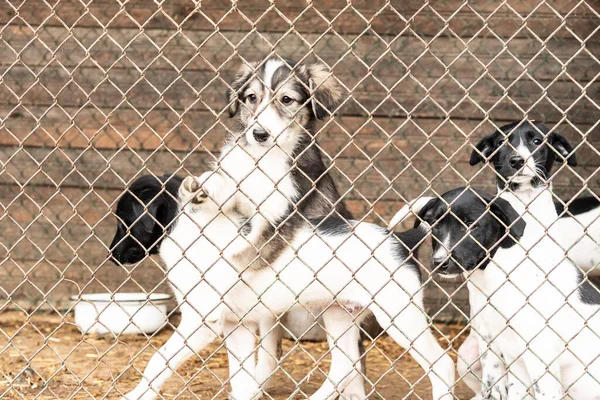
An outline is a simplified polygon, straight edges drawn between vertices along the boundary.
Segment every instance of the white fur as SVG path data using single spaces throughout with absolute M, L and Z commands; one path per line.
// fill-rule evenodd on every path
M 536 164 L 531 152 L 525 144 L 521 140 L 518 146 L 517 145 L 516 151 L 525 161 L 525 166 L 521 172 L 526 180 L 529 181 L 531 177 L 536 177 Z M 518 179 L 520 177 L 514 177 Z
M 208 282 L 236 279 L 237 273 L 220 254 L 232 240 L 239 240 L 237 224 L 230 219 L 207 213 L 197 220 L 193 220 L 184 214 L 179 217 L 172 234 L 166 237 L 161 245 L 160 254 L 168 268 L 167 276 L 178 302 L 182 317 L 181 323 L 173 335 L 152 358 L 146 368 L 141 382 L 134 390 L 126 395 L 125 399 L 155 399 L 161 387 L 177 368 L 188 358 L 210 343 L 220 334 L 231 335 L 225 340 L 229 352 L 232 392 L 234 398 L 251 398 L 259 395 L 258 384 L 266 381 L 267 375 L 257 375 L 262 371 L 268 373 L 274 369 L 277 363 L 275 359 L 277 343 L 271 343 L 269 357 L 263 358 L 268 365 L 260 366 L 255 380 L 247 371 L 254 371 L 253 347 L 250 353 L 244 343 L 249 343 L 249 330 L 257 325 L 252 321 L 247 321 L 238 327 L 234 322 L 238 319 L 233 309 L 226 309 L 222 305 L 214 306 L 215 299 L 220 297 L 227 288 L 210 286 Z M 252 393 L 244 392 L 249 386 L 256 388 Z M 198 234 L 201 227 L 204 231 L 204 235 Z M 264 345 L 269 343 L 268 337 Z M 213 300 L 207 303 L 205 299 Z
M 558 237 L 557 229 L 551 228 L 557 218 L 550 189 L 543 188 L 520 193 L 519 197 L 506 191 L 500 196 L 507 200 L 523 218 L 527 225 L 523 236 L 517 245 L 507 249 L 499 249 L 486 269 L 473 272 L 468 283 L 470 296 L 473 335 L 479 338 L 481 352 L 489 345 L 493 351 L 481 358 L 483 391 L 488 390 L 487 382 L 501 380 L 493 389 L 494 395 L 500 398 L 516 398 L 525 394 L 528 387 L 533 386 L 535 399 L 562 399 L 566 392 L 573 399 L 598 399 L 600 395 L 600 325 L 599 306 L 581 302 L 577 288 L 579 283 L 576 267 L 564 258 L 564 250 L 549 236 Z M 510 365 L 508 379 L 502 379 L 503 370 L 502 365 Z
M 560 218 L 556 223 L 556 230 L 561 233 L 558 239 L 561 246 L 568 254 L 569 259 L 576 265 L 591 275 L 600 275 L 600 206 L 596 208 L 576 216 Z
M 448 233 L 442 242 L 438 247 L 432 257 L 435 263 L 439 263 L 447 259 L 450 251 L 450 234 Z
M 548 219 L 549 230 L 545 241 L 557 252 L 556 257 L 560 259 L 566 255 L 573 264 L 593 275 L 599 272 L 597 267 L 600 262 L 600 213 L 600 207 L 573 217 L 565 217 L 558 219 L 552 200 L 547 199 L 548 189 L 542 199 L 536 201 L 537 213 L 548 212 L 544 219 Z M 480 353 L 477 349 L 478 343 L 476 335 L 473 331 L 461 346 L 459 350 L 458 371 L 468 386 L 477 393 L 481 385 L 481 365 L 478 359 Z M 531 192 L 524 201 L 532 200 L 536 192 Z
M 388 226 L 390 230 L 394 229 L 407 218 L 408 218 L 411 213 L 417 214 L 433 197 L 428 197 L 424 196 L 417 199 L 410 201 L 399 210 L 390 221 Z

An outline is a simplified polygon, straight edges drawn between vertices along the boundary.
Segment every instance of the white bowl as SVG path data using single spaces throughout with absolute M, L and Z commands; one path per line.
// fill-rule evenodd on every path
M 77 302 L 74 307 L 75 323 L 84 334 L 91 333 L 111 333 L 115 334 L 152 333 L 161 329 L 167 322 L 167 301 L 172 298 L 170 294 L 121 293 L 98 293 L 71 297 L 72 301 Z

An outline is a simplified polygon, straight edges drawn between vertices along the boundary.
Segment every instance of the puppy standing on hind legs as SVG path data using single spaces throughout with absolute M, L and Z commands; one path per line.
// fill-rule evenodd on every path
M 232 270 L 230 261 L 223 257 L 224 253 L 235 258 L 237 254 L 232 248 L 244 249 L 244 244 L 236 244 L 235 240 L 245 240 L 238 234 L 247 221 L 240 221 L 240 215 L 234 211 L 226 217 L 222 215 L 217 207 L 202 193 L 190 193 L 197 189 L 194 180 L 187 179 L 180 192 L 185 202 L 194 199 L 194 204 L 188 205 L 187 211 L 194 214 L 194 221 L 184 214 L 177 219 L 165 240 L 160 241 L 160 254 L 167 266 L 169 280 L 182 306 L 183 321 L 175 334 L 152 359 L 144 373 L 144 377 L 136 389 L 127 395 L 127 399 L 154 399 L 162 385 L 175 368 L 188 357 L 197 352 L 223 328 L 228 329 L 227 318 L 221 327 L 221 319 L 231 307 L 234 315 L 240 315 L 235 303 L 223 301 L 221 293 L 228 293 L 237 282 L 238 272 Z M 317 183 L 303 208 L 303 217 L 327 215 L 333 210 L 344 219 L 350 217 L 330 177 L 323 173 L 324 167 L 317 173 L 306 178 Z M 254 347 L 242 346 L 237 348 L 235 341 L 229 348 L 238 350 L 233 361 L 232 376 L 247 374 L 253 375 L 253 363 L 243 363 L 249 360 Z M 259 394 L 251 379 L 244 379 L 246 388 L 239 388 L 240 379 L 232 379 L 232 394 L 238 399 L 253 398 L 255 393 Z M 362 380 L 354 379 L 345 384 L 344 397 L 364 398 Z M 325 112 L 320 106 L 305 104 L 303 116 L 306 123 L 314 124 L 315 116 L 306 112 L 307 108 L 323 117 Z M 315 89 L 314 96 L 321 98 L 323 105 L 333 100 L 327 89 L 327 84 L 319 90 Z M 324 70 L 320 65 L 302 69 L 317 72 L 310 77 L 318 82 L 319 76 Z M 257 369 L 266 376 L 272 375 L 275 365 Z M 261 328 L 265 319 L 273 318 L 270 310 L 257 319 Z M 315 159 L 305 158 L 318 168 L 323 166 L 320 156 Z M 269 176 L 260 173 L 256 173 L 251 177 L 261 183 Z M 197 213 L 193 209 L 205 201 L 210 206 Z M 239 328 L 233 330 L 226 343 L 234 339 L 234 335 L 245 333 Z M 256 253 L 249 252 L 237 260 L 243 262 L 249 260 Z M 253 293 L 249 293 L 250 300 L 245 301 L 242 308 L 250 304 L 258 304 L 259 300 L 252 300 Z M 186 335 L 193 335 L 193 348 L 187 348 Z M 255 229 L 263 220 L 258 216 L 250 223 Z M 257 132 L 256 138 L 265 141 L 264 132 Z M 235 372 L 236 360 L 245 364 Z M 252 158 L 251 172 L 256 172 L 256 163 Z M 246 324 L 253 319 L 253 314 L 244 319 Z M 246 310 L 240 314 L 250 314 L 252 310 Z M 259 365 L 263 353 L 259 349 Z M 271 187 L 269 195 L 277 192 Z M 264 380 L 257 374 L 259 381 Z M 249 161 L 246 157 L 240 161 Z M 341 385 L 336 393 L 342 390 Z M 216 275 L 211 274 L 217 269 Z
M 275 228 L 290 211 L 305 219 L 316 218 L 331 215 L 348 220 L 352 218 L 331 178 L 327 173 L 317 146 L 311 145 L 317 119 L 323 119 L 334 109 L 341 99 L 341 89 L 322 65 L 296 65 L 293 61 L 271 58 L 261 66 L 255 64 L 244 66 L 233 83 L 228 95 L 230 102 L 229 112 L 240 135 L 231 137 L 224 147 L 216 171 L 208 171 L 198 178 L 187 176 L 182 186 L 186 192 L 180 196 L 197 207 L 207 200 L 206 191 L 210 191 L 220 211 L 225 214 L 243 212 L 251 228 L 244 240 L 232 243 L 226 250 L 227 256 L 243 269 L 267 268 L 279 251 L 287 245 Z M 364 385 L 361 376 L 344 385 L 344 396 L 348 398 L 365 398 Z M 364 351 L 361 335 L 347 335 L 356 338 L 360 352 L 360 369 L 364 375 Z M 303 168 L 292 168 L 293 158 L 301 154 L 301 147 Z M 329 313 L 337 314 L 333 304 L 322 316 L 326 320 Z M 297 188 L 306 193 L 303 199 L 296 194 Z M 291 68 L 296 66 L 298 77 L 291 73 Z M 358 323 L 350 328 L 359 332 Z M 275 96 L 270 92 L 277 90 L 282 92 Z M 286 190 L 291 196 L 285 197 Z
M 415 233 L 393 235 L 371 224 L 350 222 L 320 212 L 319 219 L 306 218 L 323 204 L 332 207 L 321 194 L 333 186 L 313 138 L 315 117 L 320 113 L 318 105 L 332 98 L 333 90 L 319 91 L 331 87 L 323 67 L 295 65 L 272 58 L 259 68 L 254 67 L 242 72 L 234 84 L 236 102 L 233 114 L 239 109 L 239 135 L 225 146 L 218 170 L 200 177 L 202 188 L 224 213 L 235 210 L 249 217 L 252 228 L 246 239 L 228 255 L 244 273 L 244 282 L 261 295 L 261 304 L 272 313 L 284 306 L 339 303 L 361 304 L 372 312 L 380 323 L 398 343 L 407 348 L 421 366 L 428 371 L 436 400 L 451 395 L 453 383 L 453 364 L 432 335 L 423 313 L 421 284 L 418 269 L 409 260 L 406 248 L 413 248 Z M 339 378 L 353 373 L 345 366 L 341 374 L 332 365 L 331 378 L 334 386 L 341 390 L 346 383 Z M 314 398 L 329 398 L 337 393 L 321 397 L 321 389 Z M 347 355 L 356 353 L 351 349 L 342 349 Z M 339 345 L 345 341 L 332 338 Z

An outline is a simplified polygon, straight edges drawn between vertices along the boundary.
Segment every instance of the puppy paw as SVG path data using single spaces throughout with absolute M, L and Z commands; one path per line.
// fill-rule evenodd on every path
M 157 398 L 157 394 L 154 391 L 150 389 L 143 391 L 137 390 L 137 389 L 126 394 L 120 399 L 123 400 L 154 400 Z
M 232 392 L 229 397 L 230 400 L 258 400 L 262 398 L 264 394 L 262 390 L 254 388 L 250 389 L 249 387 L 247 391 L 237 392 Z
M 187 176 L 183 181 L 180 187 L 179 192 L 179 199 L 182 204 L 200 205 L 205 202 L 208 196 L 203 190 L 199 181 L 196 177 L 192 176 Z
M 271 387 L 272 382 L 272 378 L 276 369 L 276 364 L 275 366 L 269 365 L 265 365 L 259 361 L 256 368 L 256 380 L 262 390 L 265 391 Z

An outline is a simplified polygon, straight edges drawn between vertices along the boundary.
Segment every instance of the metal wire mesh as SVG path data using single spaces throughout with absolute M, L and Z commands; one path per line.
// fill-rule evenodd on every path
M 438 193 L 469 184 L 492 193 L 496 191 L 493 174 L 468 165 L 468 157 L 477 141 L 508 121 L 527 119 L 544 123 L 576 145 L 579 166 L 564 168 L 553 178 L 553 193 L 566 202 L 575 197 L 600 193 L 600 133 L 598 128 L 600 55 L 600 7 L 592 1 L 348 1 L 163 1 L 4 0 L 0 6 L 0 200 L 0 289 L 1 307 L 0 392 L 7 398 L 115 398 L 131 389 L 150 357 L 166 339 L 165 334 L 139 339 L 79 336 L 73 324 L 71 296 L 100 292 L 168 293 L 164 268 L 155 256 L 130 269 L 114 265 L 105 257 L 115 229 L 114 206 L 127 187 L 143 174 L 198 175 L 212 168 L 228 130 L 226 91 L 240 65 L 274 55 L 325 64 L 348 94 L 331 119 L 318 128 L 317 140 L 348 208 L 356 218 L 384 226 L 404 203 L 426 193 Z M 442 322 L 465 322 L 469 315 L 465 284 L 441 282 L 424 269 L 425 303 L 443 347 L 455 347 L 467 330 L 461 325 L 446 326 Z M 420 382 L 424 374 L 407 371 L 397 360 L 405 355 L 382 338 L 370 346 L 375 372 L 368 373 L 370 389 L 384 398 L 400 398 L 410 391 L 421 398 L 430 398 Z M 182 367 L 166 392 L 178 398 L 223 397 L 230 393 L 221 344 L 195 360 L 192 367 Z M 274 397 L 311 393 L 318 385 L 309 382 L 310 374 L 326 374 L 327 345 L 286 342 L 280 378 L 288 383 Z M 425 266 L 430 256 L 425 248 L 420 257 Z M 457 398 L 466 397 L 463 387 L 457 386 Z M 294 369 L 294 358 L 308 360 Z M 401 380 L 402 396 L 396 390 Z

